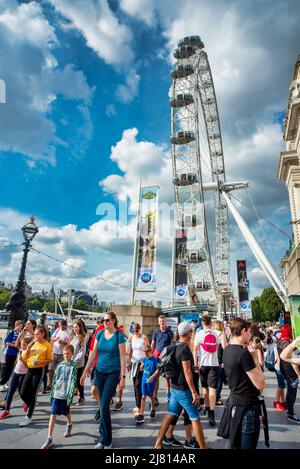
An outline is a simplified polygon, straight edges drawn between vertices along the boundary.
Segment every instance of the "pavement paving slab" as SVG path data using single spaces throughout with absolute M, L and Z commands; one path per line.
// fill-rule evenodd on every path
M 160 423 L 166 412 L 167 405 L 165 401 L 166 392 L 163 384 L 159 394 L 160 405 L 157 409 L 155 421 L 149 418 L 149 408 L 147 403 L 145 414 L 145 424 L 137 425 L 134 420 L 132 410 L 135 405 L 134 398 L 134 393 L 131 381 L 128 377 L 123 395 L 124 406 L 122 411 L 112 411 L 113 445 L 114 449 L 153 449 Z M 48 424 L 51 408 L 49 400 L 49 394 L 43 395 L 39 393 L 38 402 L 31 425 L 23 429 L 18 425 L 24 417 L 23 406 L 20 399 L 17 395 L 12 404 L 10 417 L 0 421 L 0 449 L 39 449 L 47 437 Z M 58 417 L 53 439 L 55 449 L 92 449 L 98 441 L 98 426 L 94 420 L 94 415 L 97 409 L 97 405 L 90 395 L 90 384 L 85 387 L 86 399 L 84 406 L 76 407 L 76 396 L 72 405 L 73 433 L 70 438 L 63 438 L 66 422 L 64 417 Z M 287 421 L 285 412 L 276 411 L 272 406 L 276 389 L 276 378 L 274 373 L 266 372 L 266 386 L 264 393 L 268 414 L 271 449 L 300 449 L 300 426 Z M 201 419 L 205 436 L 214 449 L 224 449 L 226 445 L 226 440 L 216 436 L 217 428 L 209 426 L 207 418 L 202 415 Z M 179 440 L 184 442 L 185 438 L 183 419 L 179 418 L 174 435 Z M 218 406 L 215 411 L 217 425 L 222 415 L 224 406 Z M 258 449 L 265 449 L 263 432 L 261 428 Z M 221 398 L 225 402 L 230 390 L 225 385 Z M 298 396 L 295 407 L 296 414 L 300 415 L 300 405 Z M 4 399 L 6 393 L 0 393 L 0 400 Z

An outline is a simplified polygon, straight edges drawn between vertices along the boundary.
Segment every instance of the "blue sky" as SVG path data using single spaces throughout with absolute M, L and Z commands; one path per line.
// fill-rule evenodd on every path
M 0 7 L 0 77 L 7 85 L 7 103 L 0 105 L 0 240 L 6 242 L 20 239 L 19 228 L 33 212 L 42 231 L 36 239 L 36 247 L 105 278 L 118 281 L 128 289 L 117 290 L 101 279 L 87 279 L 78 272 L 32 254 L 27 271 L 28 281 L 37 290 L 51 286 L 66 288 L 70 285 L 95 291 L 102 300 L 128 301 L 131 277 L 134 218 L 129 218 L 129 234 L 121 238 L 115 236 L 113 223 L 101 221 L 96 209 L 102 202 L 111 202 L 118 206 L 118 199 L 127 197 L 133 214 L 140 177 L 147 184 L 161 185 L 161 201 L 172 202 L 174 196 L 171 182 L 169 89 L 171 84 L 172 52 L 178 40 L 185 35 L 199 34 L 204 42 L 214 78 L 220 114 L 227 179 L 250 180 L 251 194 L 257 210 L 290 234 L 288 197 L 283 183 L 276 179 L 280 151 L 284 149 L 281 125 L 295 62 L 299 53 L 299 2 L 274 0 L 270 9 L 270 1 L 215 0 L 213 7 L 208 0 L 162 0 L 158 3 L 153 0 L 59 0 L 29 1 L 2 0 Z M 276 267 L 288 245 L 288 240 L 263 222 L 258 223 L 254 215 L 241 210 Z M 234 263 L 236 259 L 247 258 L 253 295 L 269 284 L 232 223 L 232 281 L 235 282 Z M 159 245 L 159 297 L 168 298 L 171 288 L 171 240 L 162 239 Z M 15 282 L 20 262 L 20 251 L 5 253 L 0 250 L 0 279 Z M 249 195 L 235 194 L 250 205 Z

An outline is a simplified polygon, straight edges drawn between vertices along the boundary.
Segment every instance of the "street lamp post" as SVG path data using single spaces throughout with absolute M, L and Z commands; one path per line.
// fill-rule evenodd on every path
M 28 316 L 28 312 L 26 304 L 25 287 L 25 274 L 27 259 L 31 241 L 32 241 L 39 230 L 38 229 L 34 222 L 35 218 L 31 216 L 29 223 L 28 223 L 22 227 L 22 230 L 25 241 L 24 243 L 23 256 L 21 267 L 17 284 L 15 288 L 6 305 L 6 310 L 10 312 L 8 328 L 13 328 L 16 320 L 21 320 L 25 322 Z

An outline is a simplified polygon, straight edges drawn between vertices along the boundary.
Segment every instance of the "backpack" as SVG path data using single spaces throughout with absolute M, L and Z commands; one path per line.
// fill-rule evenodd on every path
M 160 354 L 158 362 L 158 366 L 159 374 L 164 377 L 168 379 L 176 379 L 179 375 L 180 371 L 180 367 L 179 367 L 175 357 L 176 349 L 177 349 L 176 344 L 170 344 L 162 350 L 161 354 Z
M 201 343 L 202 348 L 207 352 L 211 353 L 215 353 L 217 350 L 217 339 L 215 335 L 209 330 L 208 330 L 205 335 L 203 343 Z
M 266 355 L 265 360 L 265 366 L 269 371 L 274 372 L 275 372 L 275 364 L 276 362 L 274 348 L 269 348 Z

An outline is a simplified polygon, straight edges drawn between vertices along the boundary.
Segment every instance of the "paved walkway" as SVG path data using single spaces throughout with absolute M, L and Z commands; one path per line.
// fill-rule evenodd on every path
M 162 404 L 158 407 L 156 420 L 150 420 L 148 406 L 145 415 L 145 423 L 137 427 L 131 413 L 134 406 L 134 399 L 133 388 L 128 378 L 123 397 L 124 406 L 122 411 L 112 413 L 113 437 L 113 448 L 153 448 L 160 422 L 166 411 L 165 396 L 165 390 L 161 389 L 159 397 Z M 18 398 L 13 402 L 11 415 L 8 419 L 0 421 L 0 448 L 39 449 L 47 436 L 47 430 L 50 411 L 49 395 L 38 394 L 38 403 L 31 426 L 22 429 L 18 426 L 24 415 L 20 399 Z M 58 417 L 54 435 L 55 449 L 92 449 L 97 441 L 98 428 L 93 419 L 96 409 L 96 402 L 90 398 L 90 387 L 86 385 L 86 404 L 82 407 L 72 406 L 73 424 L 73 437 L 66 439 L 62 436 L 65 429 L 65 421 L 64 417 Z M 271 449 L 300 449 L 300 425 L 289 423 L 286 419 L 285 413 L 277 411 L 272 407 L 276 386 L 276 379 L 274 373 L 266 372 L 267 384 L 264 394 L 268 411 Z M 212 443 L 213 448 L 225 449 L 225 440 L 216 436 L 216 428 L 208 426 L 207 417 L 202 417 L 202 423 L 206 439 Z M 183 420 L 179 419 L 175 434 L 177 439 L 184 441 L 185 437 Z M 220 406 L 216 410 L 216 420 L 219 421 L 224 407 Z M 264 449 L 263 431 L 261 431 L 258 448 Z M 300 404 L 298 396 L 295 410 L 300 416 Z M 228 387 L 225 387 L 222 397 L 224 401 L 228 395 Z M 0 393 L 0 398 L 4 398 L 4 393 Z

